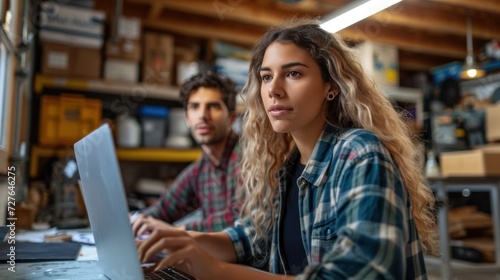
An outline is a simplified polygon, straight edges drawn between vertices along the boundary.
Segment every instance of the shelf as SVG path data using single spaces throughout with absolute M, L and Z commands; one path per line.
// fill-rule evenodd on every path
M 179 149 L 157 148 L 117 148 L 116 151 L 118 160 L 123 161 L 143 161 L 166 162 L 176 162 L 185 163 L 197 160 L 201 155 L 201 149 Z M 30 177 L 37 177 L 39 165 L 39 158 L 46 158 L 56 156 L 62 158 L 73 155 L 74 153 L 73 149 L 69 147 L 63 148 L 57 148 L 34 146 L 31 149 L 30 171 L 29 169 Z
M 153 98 L 176 101 L 180 101 L 179 92 L 179 88 L 174 86 L 160 86 L 143 83 L 134 83 L 103 80 L 92 80 L 68 78 L 57 77 L 39 74 L 35 76 L 34 91 L 38 94 L 42 93 L 43 89 L 46 87 L 62 89 L 78 90 L 92 92 L 115 95 L 123 95 L 136 96 L 142 99 L 147 98 Z
M 117 156 L 119 160 L 126 161 L 150 161 L 173 162 L 190 162 L 194 161 L 200 157 L 201 153 L 201 149 L 185 149 L 187 150 L 179 149 L 153 148 L 144 148 L 132 149 L 118 148 L 117 151 Z

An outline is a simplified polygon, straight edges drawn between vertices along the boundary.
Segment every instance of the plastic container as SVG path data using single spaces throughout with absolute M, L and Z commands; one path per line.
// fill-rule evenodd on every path
M 142 126 L 142 141 L 144 147 L 160 147 L 164 146 L 165 138 L 165 132 L 167 128 L 168 114 L 168 108 L 161 106 L 147 105 L 140 108 L 138 114 L 140 118 Z
M 86 135 L 96 128 L 101 124 L 102 117 L 102 101 L 97 99 L 86 98 L 82 95 L 66 94 L 59 96 L 53 96 L 45 95 L 41 97 L 41 108 L 39 124 L 39 144 L 46 146 L 55 146 L 72 145 Z
M 190 136 L 190 132 L 185 120 L 185 112 L 183 108 L 172 108 L 169 113 L 168 136 L 165 142 L 165 146 L 169 148 L 177 148 L 175 149 L 189 148 L 193 145 Z
M 121 116 L 117 122 L 117 128 L 118 132 L 117 139 L 117 143 L 119 147 L 135 148 L 140 146 L 141 142 L 141 127 L 138 121 L 134 117 L 128 116 Z

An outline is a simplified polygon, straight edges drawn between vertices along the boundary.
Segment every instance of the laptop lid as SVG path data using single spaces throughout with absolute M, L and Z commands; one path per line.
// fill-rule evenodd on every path
M 111 131 L 108 125 L 104 124 L 73 145 L 80 178 L 81 188 L 95 240 L 99 265 L 104 275 L 111 279 L 144 279 L 128 215 L 128 209 L 121 174 L 118 163 Z

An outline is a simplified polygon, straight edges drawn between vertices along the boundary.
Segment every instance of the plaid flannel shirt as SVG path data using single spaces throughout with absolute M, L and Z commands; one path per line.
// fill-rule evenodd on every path
M 234 222 L 239 216 L 239 209 L 242 201 L 236 197 L 239 193 L 237 186 L 241 183 L 236 181 L 239 176 L 239 163 L 240 159 L 239 136 L 234 133 L 231 133 L 224 151 L 219 165 L 217 166 L 211 161 L 205 153 L 200 159 L 192 163 L 181 172 L 169 188 L 154 205 L 143 211 L 143 214 L 152 216 L 170 223 L 174 222 L 189 214 L 195 210 L 201 208 L 203 218 L 199 220 L 189 222 L 185 225 L 187 230 L 204 231 L 220 231 L 227 227 L 232 226 Z
M 423 255 L 417 233 L 412 218 L 410 201 L 402 182 L 400 174 L 388 151 L 373 133 L 360 129 L 350 129 L 342 131 L 326 126 L 298 182 L 299 190 L 299 205 L 302 241 L 306 252 L 308 265 L 302 274 L 295 276 L 299 279 L 427 279 Z M 258 267 L 268 266 L 269 272 L 276 273 L 283 264 L 279 247 L 280 227 L 279 227 L 287 181 L 285 174 L 300 154 L 295 150 L 283 167 L 279 175 L 279 197 L 274 207 L 279 207 L 275 219 L 275 227 L 266 241 L 251 242 L 256 233 L 249 220 L 237 220 L 235 226 L 225 230 L 233 241 L 239 262 Z

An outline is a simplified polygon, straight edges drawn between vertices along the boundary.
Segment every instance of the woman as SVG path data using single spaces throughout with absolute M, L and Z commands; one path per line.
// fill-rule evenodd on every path
M 436 247 L 435 222 L 432 212 L 434 197 L 426 183 L 407 127 L 384 95 L 364 73 L 356 58 L 338 36 L 327 33 L 315 21 L 295 20 L 269 30 L 255 47 L 251 61 L 249 79 L 243 91 L 247 99 L 242 142 L 243 151 L 242 174 L 247 195 L 241 219 L 222 233 L 187 233 L 170 228 L 154 229 L 150 238 L 138 246 L 141 259 L 146 261 L 165 248 L 170 255 L 158 263 L 157 267 L 172 265 L 180 268 L 200 279 L 283 279 L 295 274 L 302 279 L 426 279 L 426 273 L 422 250 L 433 254 Z M 250 267 L 269 270 L 270 274 Z

